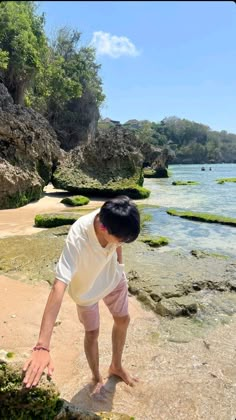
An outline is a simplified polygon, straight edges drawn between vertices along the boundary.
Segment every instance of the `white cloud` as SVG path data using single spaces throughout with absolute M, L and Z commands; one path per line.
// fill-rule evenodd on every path
M 91 43 L 93 47 L 95 47 L 98 55 L 108 55 L 114 58 L 118 58 L 123 55 L 138 56 L 140 53 L 132 42 L 128 38 L 124 36 L 120 36 L 112 35 L 108 33 L 102 31 L 98 31 L 93 33 L 93 37 Z

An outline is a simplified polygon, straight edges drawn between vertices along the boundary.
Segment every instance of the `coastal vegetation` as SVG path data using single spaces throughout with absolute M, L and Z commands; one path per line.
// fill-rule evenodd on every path
M 177 216 L 195 221 L 197 221 L 209 223 L 216 223 L 233 226 L 236 226 L 236 218 L 229 217 L 211 214 L 207 213 L 203 213 L 188 211 L 181 211 L 173 209 L 168 209 L 167 212 L 168 214 L 173 216 Z
M 230 133 L 224 130 L 220 131 L 212 130 L 209 126 L 196 122 L 185 119 L 178 118 L 177 115 L 163 118 L 160 122 L 144 120 L 129 120 L 123 125 L 135 131 L 140 140 L 150 143 L 156 147 L 167 147 L 174 152 L 175 156 L 172 160 L 172 163 L 222 163 L 236 163 L 236 134 Z

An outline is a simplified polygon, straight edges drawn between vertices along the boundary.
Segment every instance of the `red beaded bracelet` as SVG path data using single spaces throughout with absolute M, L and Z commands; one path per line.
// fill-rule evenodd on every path
M 49 352 L 51 351 L 47 348 L 43 346 L 37 346 L 33 347 L 32 351 L 40 350 L 44 350 L 48 352 Z

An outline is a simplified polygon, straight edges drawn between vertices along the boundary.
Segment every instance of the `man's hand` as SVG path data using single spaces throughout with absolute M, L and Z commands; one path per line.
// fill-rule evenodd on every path
M 23 368 L 24 373 L 25 371 L 25 376 L 23 382 L 23 384 L 27 387 L 25 388 L 30 388 L 37 385 L 41 377 L 43 372 L 46 367 L 48 368 L 48 375 L 51 376 L 54 370 L 53 363 L 50 356 L 49 352 L 44 350 L 36 350 L 34 351 L 33 351 L 32 355 L 26 362 Z

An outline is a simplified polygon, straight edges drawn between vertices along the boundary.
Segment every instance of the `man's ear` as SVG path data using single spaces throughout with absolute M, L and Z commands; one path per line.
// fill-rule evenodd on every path
M 103 231 L 107 231 L 107 229 L 101 222 L 100 224 L 100 229 Z

